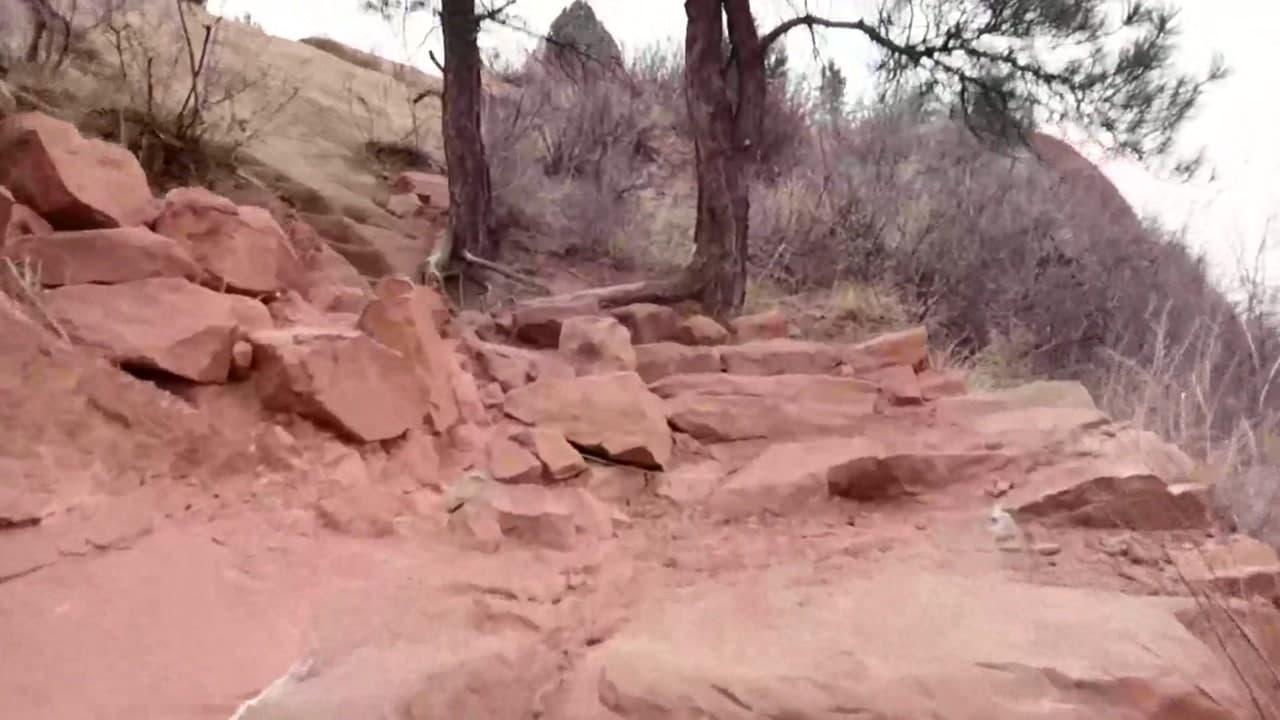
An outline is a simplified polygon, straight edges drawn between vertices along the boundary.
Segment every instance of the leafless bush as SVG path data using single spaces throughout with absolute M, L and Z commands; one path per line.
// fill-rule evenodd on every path
M 635 194 L 649 186 L 657 151 L 653 141 L 658 125 L 647 98 L 623 81 L 608 78 L 586 83 L 573 83 L 531 61 L 521 73 L 519 89 L 513 93 L 487 97 L 483 124 L 494 195 L 496 232 L 524 231 L 552 239 L 551 250 L 594 258 L 625 259 Z
M 248 143 L 299 94 L 299 87 L 267 65 L 244 63 L 233 65 L 229 58 L 247 48 L 224 48 L 222 19 L 190 6 L 183 0 L 174 0 L 171 14 L 161 13 L 157 19 L 141 12 L 118 9 L 103 25 L 111 50 L 118 98 L 114 109 L 118 125 L 118 140 L 136 150 L 148 170 L 157 175 L 191 174 L 196 168 L 186 167 L 193 153 L 199 154 L 216 145 L 231 154 Z
M 239 57 L 254 54 L 255 49 L 246 45 L 252 32 L 227 36 L 222 21 L 188 0 L 40 0 L 20 5 L 29 9 L 15 35 L 25 38 L 26 50 L 15 69 L 14 83 L 69 114 L 83 113 L 82 122 L 88 129 L 125 144 L 138 154 L 146 169 L 162 185 L 168 180 L 179 182 L 206 172 L 216 156 L 227 163 L 297 96 L 298 86 L 275 69 L 260 63 L 239 61 Z

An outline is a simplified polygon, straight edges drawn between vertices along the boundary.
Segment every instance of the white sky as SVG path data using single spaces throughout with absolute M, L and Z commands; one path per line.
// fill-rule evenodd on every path
M 1184 129 L 1180 139 L 1187 148 L 1203 147 L 1216 174 L 1214 180 L 1185 185 L 1162 180 L 1134 163 L 1110 161 L 1088 147 L 1082 150 L 1098 162 L 1140 213 L 1156 214 L 1170 227 L 1185 228 L 1194 246 L 1205 250 L 1224 280 L 1234 272 L 1239 254 L 1256 248 L 1272 215 L 1280 208 L 1280 136 L 1275 129 L 1280 118 L 1280 94 L 1274 91 L 1275 74 L 1280 73 L 1280 44 L 1274 41 L 1274 28 L 1280 20 L 1280 3 L 1269 0 L 1169 0 L 1181 7 L 1182 53 L 1180 60 L 1191 69 L 1205 69 L 1214 51 L 1223 53 L 1234 74 L 1210 92 L 1197 116 Z M 209 0 L 212 11 L 238 17 L 247 12 L 269 33 L 289 38 L 324 36 L 435 72 L 426 56 L 428 48 L 440 53 L 439 33 L 429 34 L 430 20 L 424 15 L 410 24 L 402 40 L 398 30 L 358 11 L 358 0 Z M 684 15 L 681 0 L 591 0 L 596 13 L 628 54 L 654 43 L 682 44 Z M 870 80 L 865 66 L 872 52 L 858 33 L 833 31 L 818 36 L 820 53 L 845 67 L 851 94 Z M 545 32 L 553 18 L 571 0 L 519 0 L 514 11 L 534 33 Z M 532 46 L 537 39 L 499 27 L 482 32 L 481 47 L 513 54 Z M 807 0 L 812 12 L 850 20 L 874 5 L 875 0 Z M 805 0 L 754 0 L 752 4 L 762 29 L 793 13 Z M 787 39 L 793 67 L 814 56 L 809 33 L 795 30 Z M 1279 253 L 1272 264 L 1280 277 Z

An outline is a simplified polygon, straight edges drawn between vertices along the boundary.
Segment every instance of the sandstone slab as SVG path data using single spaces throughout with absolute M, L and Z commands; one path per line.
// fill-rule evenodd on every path
M 714 373 L 721 372 L 722 362 L 719 349 L 715 347 L 693 346 L 670 342 L 653 343 L 635 346 L 636 370 L 645 381 L 651 383 L 671 375 L 685 374 Z
M 364 443 L 395 438 L 421 423 L 426 406 L 416 368 L 402 355 L 359 332 L 333 329 L 291 328 L 254 332 L 249 337 L 254 346 L 255 364 L 254 382 L 265 407 L 282 412 L 293 412 L 329 425 Z
M 240 331 L 234 299 L 178 278 L 156 278 L 114 285 L 68 285 L 46 292 L 46 310 L 76 341 L 102 350 L 115 362 L 123 365 L 158 370 L 197 382 L 226 382 L 231 365 L 233 347 Z
M 637 362 L 630 333 L 624 325 L 610 316 L 579 316 L 565 319 L 562 324 L 558 348 L 559 355 L 568 364 L 574 367 L 576 374 L 580 376 L 616 372 L 635 371 Z
M 784 338 L 788 337 L 788 323 L 786 315 L 780 310 L 775 309 L 767 311 L 738 317 L 729 321 L 730 329 L 738 342 L 748 342 Z
M 694 315 L 682 320 L 677 330 L 675 340 L 683 344 L 711 346 L 724 344 L 729 340 L 730 334 L 720 323 L 705 315 Z
M 1156 708 L 1178 708 L 1177 717 L 1223 720 L 1246 716 L 1244 697 L 1209 650 L 1174 618 L 1174 602 L 1099 591 L 1032 585 L 989 576 L 975 577 L 891 570 L 868 576 L 827 577 L 820 583 L 795 583 L 783 570 L 742 579 L 741 585 L 720 580 L 668 592 L 637 612 L 630 623 L 600 650 L 599 700 L 616 717 L 652 720 L 687 718 L 823 718 L 852 717 L 1041 720 L 1124 720 L 1165 715 Z
M 91 283 L 116 284 L 161 277 L 181 278 L 197 282 L 201 276 L 201 269 L 183 243 L 153 232 L 143 227 L 124 227 L 30 235 L 13 240 L 4 249 L 3 256 L 16 262 L 28 262 L 38 267 L 42 284 L 48 287 Z
M 58 230 L 72 230 L 142 225 L 154 217 L 155 205 L 146 176 L 136 157 L 124 147 L 102 141 L 84 138 L 73 124 L 38 112 L 28 112 L 9 116 L 0 121 L 0 184 L 8 187 L 16 200 L 32 209 Z
M 515 436 L 515 440 L 536 455 L 549 479 L 556 481 L 564 481 L 579 475 L 587 470 L 586 462 L 578 451 L 568 442 L 563 433 L 556 429 L 535 427 L 522 431 Z
M 600 315 L 599 301 L 593 297 L 561 298 L 531 300 L 518 304 L 512 309 L 512 323 L 513 331 L 517 339 L 538 348 L 558 348 L 560 344 L 561 328 L 565 320 L 575 317 Z
M 647 389 L 638 374 L 621 372 L 583 377 L 570 380 L 542 380 L 512 391 L 507 395 L 504 405 L 506 414 L 526 424 L 556 428 L 575 446 L 619 462 L 634 464 L 660 470 L 670 460 L 673 442 L 663 403 Z
M 188 243 L 196 260 L 210 276 L 211 286 L 249 294 L 274 293 L 291 285 L 300 273 L 301 265 L 283 230 L 266 210 L 258 207 L 241 207 L 203 188 L 176 188 L 165 195 L 163 209 L 154 226 L 158 233 Z
M 748 342 L 737 345 L 722 347 L 721 352 L 725 371 L 732 374 L 749 375 L 810 374 L 825 375 L 834 373 L 842 361 L 836 347 L 821 343 L 781 338 Z
M 405 278 L 389 277 L 379 281 L 375 289 L 375 298 L 366 306 L 357 326 L 374 339 L 403 356 L 415 369 L 422 387 L 419 395 L 425 399 L 433 428 L 440 433 L 446 432 L 461 420 L 457 388 L 469 382 L 474 392 L 474 381 L 463 373 L 457 364 L 451 347 L 441 337 L 436 309 L 442 304 L 437 293 L 429 288 L 416 286 Z
M 782 440 L 858 431 L 873 419 L 878 391 L 874 384 L 859 379 L 813 375 L 738 376 L 721 373 L 671 375 L 651 385 L 654 393 L 666 400 L 669 420 L 673 426 L 703 441 L 722 442 L 760 438 Z
M 667 306 L 648 303 L 640 303 L 614 308 L 609 314 L 623 324 L 629 332 L 632 342 L 638 345 L 671 341 L 675 339 L 678 334 L 681 323 L 679 315 L 675 310 Z

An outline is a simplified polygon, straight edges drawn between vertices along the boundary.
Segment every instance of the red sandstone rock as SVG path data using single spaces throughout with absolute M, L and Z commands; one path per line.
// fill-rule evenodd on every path
M 651 383 L 670 375 L 719 372 L 723 366 L 719 348 L 694 346 L 668 342 L 636 345 L 637 371 L 645 381 Z
M 17 201 L 28 206 L 58 230 L 72 230 L 143 225 L 154 217 L 155 206 L 144 171 L 132 153 L 118 145 L 82 137 L 74 125 L 38 112 L 28 112 L 9 116 L 0 121 L 0 185 L 6 185 Z
M 405 279 L 390 277 L 380 280 L 375 290 L 375 298 L 366 308 L 359 321 L 359 328 L 384 345 L 401 354 L 416 370 L 423 389 L 420 395 L 426 399 L 428 415 L 435 430 L 441 434 L 459 422 L 461 415 L 454 389 L 455 383 L 470 382 L 474 390 L 474 381 L 468 376 L 464 378 L 452 358 L 452 350 L 441 337 L 435 310 L 439 305 L 438 293 L 429 288 L 417 286 Z M 478 390 L 475 400 L 478 405 Z
M 737 342 L 746 342 L 777 339 L 788 337 L 788 322 L 785 314 L 780 310 L 776 309 L 755 314 L 737 317 L 730 321 L 730 328 Z
M 670 461 L 673 441 L 661 400 L 648 391 L 636 373 L 619 372 L 578 378 L 573 380 L 542 380 L 509 392 L 504 403 L 505 414 L 530 425 L 557 428 L 575 446 L 617 461 L 660 470 Z
M 566 319 L 562 325 L 559 342 L 559 355 L 565 362 L 574 367 L 576 374 L 580 376 L 615 372 L 632 371 L 636 370 L 636 355 L 628 329 L 618 321 L 608 316 L 581 316 Z
M 402 355 L 359 332 L 329 329 L 291 328 L 256 332 L 250 335 L 255 355 L 254 382 L 265 407 L 279 412 L 292 412 L 328 424 L 363 443 L 395 438 L 421 423 L 425 405 L 417 368 Z
M 121 364 L 160 370 L 197 382 L 226 382 L 230 370 L 234 343 L 241 333 L 236 311 L 236 300 L 178 278 L 157 278 L 113 285 L 69 285 L 46 292 L 45 299 L 48 312 L 77 342 L 103 350 L 114 361 Z
M 49 287 L 92 283 L 115 284 L 160 277 L 179 278 L 198 282 L 201 276 L 201 268 L 192 257 L 185 244 L 141 227 L 125 227 L 29 235 L 11 240 L 5 247 L 3 256 L 17 262 L 26 261 L 38 266 L 42 283 Z
M 301 265 L 283 230 L 265 209 L 254 207 L 239 207 L 230 201 L 203 188 L 177 188 L 165 195 L 163 209 L 155 224 L 157 233 L 189 243 L 195 258 L 210 276 L 211 287 L 252 294 L 274 293 L 292 285 L 301 272 Z
M 726 343 L 730 337 L 729 331 L 713 319 L 704 315 L 693 315 L 683 320 L 677 329 L 675 341 L 688 345 L 720 345 Z
M 630 333 L 631 341 L 637 345 L 664 342 L 675 340 L 681 327 L 681 319 L 675 310 L 666 306 L 647 303 L 640 303 L 616 308 L 610 311 L 610 315 L 623 324 Z

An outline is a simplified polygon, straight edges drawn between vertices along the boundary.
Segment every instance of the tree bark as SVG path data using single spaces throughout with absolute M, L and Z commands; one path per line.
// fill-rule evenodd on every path
M 697 288 L 695 295 L 710 315 L 723 318 L 739 311 L 745 298 L 746 270 L 746 225 L 741 213 L 748 205 L 747 188 L 735 142 L 735 122 L 733 108 L 721 69 L 724 35 L 722 17 L 723 0 L 686 0 L 685 89 L 695 147 L 695 163 L 697 186 L 697 208 L 694 257 L 685 272 L 685 280 Z
M 488 233 L 491 210 L 491 186 L 481 126 L 482 87 L 481 82 L 482 63 L 477 41 L 480 24 L 474 0 L 442 0 L 441 14 L 445 57 L 443 101 L 443 128 L 450 200 L 449 225 L 446 237 L 435 249 L 429 262 L 432 271 L 441 276 L 456 261 L 469 253 L 481 257 L 493 258 L 497 255 L 496 239 Z
M 697 191 L 694 258 L 677 278 L 596 289 L 573 294 L 596 298 L 604 307 L 640 302 L 675 302 L 691 299 L 699 301 L 707 313 L 724 320 L 740 311 L 745 299 L 748 251 L 750 170 L 759 144 L 767 84 L 764 68 L 764 47 L 758 35 L 748 0 L 684 0 L 687 19 L 685 50 L 685 91 L 694 142 Z M 735 73 L 737 91 L 731 94 L 723 67 L 725 39 L 722 13 L 727 17 L 734 61 L 728 70 Z

